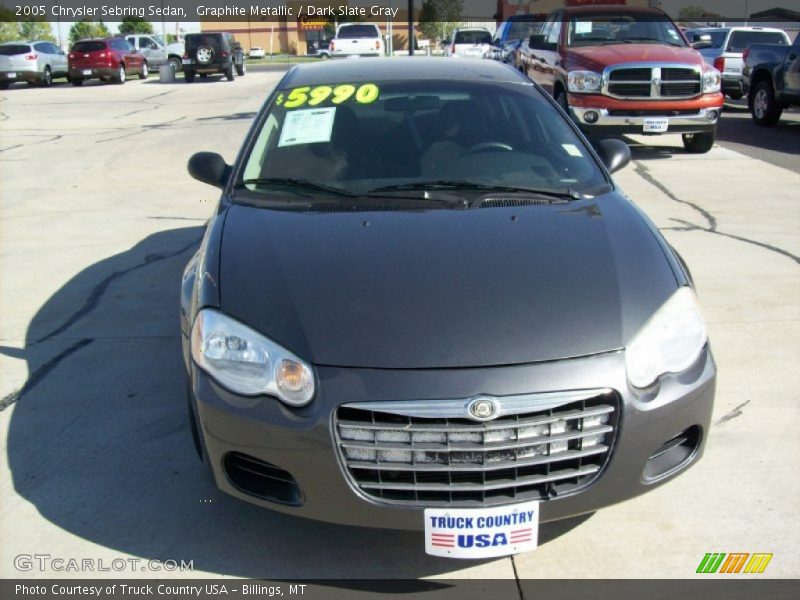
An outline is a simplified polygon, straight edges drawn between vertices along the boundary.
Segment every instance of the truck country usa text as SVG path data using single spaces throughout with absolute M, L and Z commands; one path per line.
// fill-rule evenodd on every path
M 519 513 L 514 513 L 509 515 L 483 516 L 477 518 L 467 517 L 431 516 L 431 527 L 445 529 L 478 529 L 507 526 L 523 524 L 534 522 L 534 511 L 526 511 Z

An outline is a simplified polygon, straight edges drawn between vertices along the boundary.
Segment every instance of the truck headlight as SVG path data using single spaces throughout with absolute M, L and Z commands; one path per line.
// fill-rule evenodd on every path
M 572 71 L 568 73 L 567 83 L 569 92 L 574 93 L 589 93 L 600 92 L 602 79 L 600 74 L 592 71 Z
M 680 372 L 686 370 L 697 360 L 707 341 L 707 333 L 695 293 L 689 287 L 681 287 L 663 304 L 635 335 L 625 350 L 626 369 L 629 381 L 635 388 L 646 388 L 656 381 L 662 374 Z
M 244 395 L 255 395 L 266 394 L 275 396 L 290 406 L 303 406 L 312 400 L 315 390 L 314 376 L 310 367 L 292 353 L 252 329 L 214 309 L 202 309 L 195 318 L 191 336 L 191 352 L 195 363 L 223 386 L 233 392 Z
M 713 93 L 720 92 L 721 88 L 721 72 L 714 68 L 710 68 L 703 72 L 703 93 Z

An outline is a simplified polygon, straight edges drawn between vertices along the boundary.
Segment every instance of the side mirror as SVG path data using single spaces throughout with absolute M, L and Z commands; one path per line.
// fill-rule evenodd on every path
M 545 39 L 543 35 L 531 35 L 529 39 L 529 47 L 532 49 L 542 49 L 543 44 Z
M 189 160 L 187 167 L 189 174 L 194 178 L 202 182 L 216 187 L 223 188 L 227 183 L 232 169 L 219 154 L 211 152 L 200 152 L 193 155 Z
M 631 160 L 631 153 L 630 149 L 626 143 L 617 139 L 605 139 L 597 141 L 594 145 L 596 151 L 609 172 L 613 173 L 620 170 L 629 164 Z

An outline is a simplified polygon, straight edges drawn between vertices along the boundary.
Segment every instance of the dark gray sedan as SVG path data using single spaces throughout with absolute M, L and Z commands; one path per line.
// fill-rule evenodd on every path
M 189 379 L 189 411 L 197 447 L 221 490 L 238 498 L 290 514 L 343 524 L 425 530 L 425 550 L 432 555 L 478 558 L 523 552 L 536 547 L 539 523 L 586 513 L 647 491 L 681 473 L 701 457 L 712 411 L 716 371 L 688 268 L 644 214 L 620 192 L 609 174 L 629 162 L 629 148 L 618 140 L 604 140 L 593 149 L 550 97 L 513 68 L 493 61 L 410 59 L 349 61 L 293 67 L 267 99 L 232 167 L 216 154 L 198 153 L 188 163 L 193 177 L 223 189 L 219 205 L 183 277 L 181 311 L 184 357 Z

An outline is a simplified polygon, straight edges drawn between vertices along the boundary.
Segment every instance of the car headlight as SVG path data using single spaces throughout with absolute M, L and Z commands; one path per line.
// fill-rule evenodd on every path
M 191 339 L 191 352 L 195 363 L 230 391 L 244 395 L 255 395 L 266 394 L 275 396 L 290 406 L 303 406 L 312 400 L 315 390 L 314 376 L 310 367 L 292 353 L 252 329 L 214 309 L 202 309 L 197 315 L 193 325 Z
M 721 73 L 715 68 L 711 68 L 703 72 L 703 93 L 713 93 L 720 92 L 721 88 Z
M 568 73 L 568 91 L 574 93 L 587 93 L 600 92 L 602 79 L 601 74 L 591 71 L 572 71 Z
M 629 381 L 635 388 L 647 388 L 662 375 L 668 373 L 676 373 L 686 370 L 697 360 L 707 341 L 707 333 L 695 293 L 689 287 L 681 287 L 664 303 L 635 335 L 625 351 L 626 368 Z

